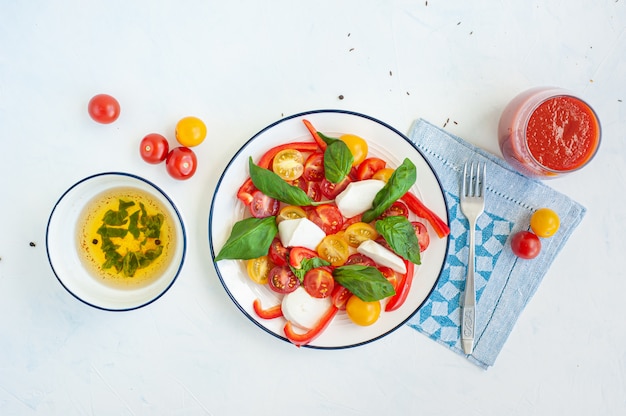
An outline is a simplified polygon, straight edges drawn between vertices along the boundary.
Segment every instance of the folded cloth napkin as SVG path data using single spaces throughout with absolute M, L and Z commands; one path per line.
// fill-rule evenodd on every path
M 423 120 L 417 120 L 410 130 L 409 138 L 429 162 L 440 179 L 448 207 L 451 232 L 446 263 L 437 285 L 423 306 L 406 324 L 464 356 L 460 339 L 461 298 L 464 290 L 468 255 L 468 222 L 459 207 L 460 182 L 464 163 L 470 159 L 487 163 L 485 212 L 478 218 L 476 239 L 475 284 L 477 297 L 475 343 L 473 354 L 466 357 L 472 362 L 485 369 L 493 365 L 520 314 L 537 289 L 548 268 L 584 216 L 586 209 L 576 202 L 538 181 L 529 179 L 513 170 L 502 160 Z M 554 236 L 542 240 L 542 249 L 537 258 L 530 260 L 520 259 L 512 253 L 508 240 L 517 231 L 529 229 L 530 216 L 537 208 L 548 207 L 557 212 L 561 220 L 561 226 Z

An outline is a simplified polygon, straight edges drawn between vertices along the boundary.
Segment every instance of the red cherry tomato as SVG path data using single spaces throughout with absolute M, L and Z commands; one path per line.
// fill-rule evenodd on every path
M 243 202 L 247 207 L 252 201 L 252 195 L 257 189 L 249 177 L 240 187 L 237 193 L 237 198 Z
M 165 137 L 156 133 L 152 133 L 145 136 L 140 143 L 140 154 L 143 160 L 151 164 L 157 164 L 162 162 L 166 159 L 169 152 L 169 143 Z
M 386 162 L 379 158 L 372 157 L 366 159 L 358 166 L 357 171 L 357 179 L 362 180 L 371 179 L 372 177 L 377 171 L 386 167 Z
M 303 281 L 303 285 L 308 294 L 316 298 L 325 298 L 331 295 L 334 288 L 335 282 L 329 268 L 325 267 L 317 267 L 319 268 L 314 268 L 306 272 Z
M 331 295 L 331 299 L 333 306 L 340 310 L 345 310 L 347 301 L 353 294 L 347 289 L 339 284 L 335 283 L 333 292 Z
M 293 292 L 300 286 L 300 282 L 293 272 L 291 270 L 289 266 L 276 266 L 270 270 L 268 277 L 268 284 L 270 289 L 278 293 L 284 294 Z
M 323 153 L 319 152 L 315 152 L 310 155 L 306 160 L 304 166 L 303 178 L 308 181 L 312 181 L 317 182 L 322 180 L 325 176 L 323 157 Z
M 197 159 L 195 154 L 191 149 L 184 147 L 176 147 L 170 151 L 166 159 L 166 168 L 168 172 L 174 179 L 185 180 L 191 177 L 195 173 L 197 166 Z
M 283 246 L 279 238 L 275 238 L 271 244 L 268 255 L 271 261 L 276 265 L 280 266 L 287 265 L 288 263 L 289 250 Z
M 300 178 L 292 182 L 300 188 L 314 201 L 318 202 L 322 200 L 322 195 L 320 186 L 320 182 L 310 181 L 303 178 Z
M 118 101 L 113 97 L 107 94 L 98 94 L 91 98 L 88 104 L 88 112 L 92 119 L 98 123 L 107 124 L 114 122 L 119 117 L 120 111 L 120 106 Z
M 343 225 L 343 217 L 340 211 L 335 205 L 327 204 L 316 206 L 316 207 L 308 213 L 308 219 L 317 225 L 324 231 L 326 235 L 334 234 L 341 230 Z
M 390 207 L 381 214 L 381 217 L 396 216 L 403 216 L 407 218 L 409 217 L 409 210 L 406 204 L 398 200 L 393 203 Z
M 277 215 L 279 211 L 280 205 L 279 201 L 264 194 L 258 190 L 252 194 L 252 200 L 249 206 L 250 211 L 253 216 L 257 218 L 263 218 Z
M 342 181 L 336 184 L 329 181 L 325 178 L 322 180 L 320 185 L 322 194 L 327 198 L 332 200 L 348 186 L 352 181 L 348 175 Z
M 289 265 L 297 269 L 301 269 L 301 263 L 303 259 L 308 259 L 318 257 L 317 252 L 304 247 L 293 247 L 289 252 Z
M 402 280 L 403 276 L 401 273 L 397 272 L 390 268 L 386 267 L 378 267 L 378 269 L 385 278 L 391 283 L 394 288 L 395 291 L 398 287 L 398 283 Z
M 425 251 L 429 247 L 430 237 L 428 231 L 425 225 L 419 221 L 411 222 L 415 230 L 421 252 Z
M 344 264 L 345 265 L 359 265 L 376 267 L 376 264 L 374 260 L 369 257 L 359 253 L 355 253 L 350 255 Z
M 523 259 L 533 259 L 540 253 L 541 247 L 541 241 L 535 234 L 529 231 L 520 231 L 511 238 L 511 248 L 514 254 Z

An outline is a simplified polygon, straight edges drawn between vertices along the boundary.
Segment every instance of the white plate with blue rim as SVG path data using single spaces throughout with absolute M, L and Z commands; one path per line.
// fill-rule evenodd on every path
M 250 215 L 249 210 L 236 196 L 238 190 L 248 177 L 248 161 L 251 156 L 255 162 L 272 147 L 291 142 L 313 141 L 310 134 L 303 123 L 303 119 L 310 121 L 317 130 L 331 137 L 338 137 L 343 134 L 354 134 L 366 139 L 369 149 L 368 156 L 384 159 L 389 167 L 398 167 L 407 156 L 415 165 L 417 170 L 417 179 L 410 191 L 415 194 L 433 211 L 446 222 L 448 218 L 447 207 L 440 181 L 429 163 L 405 135 L 384 122 L 363 114 L 340 110 L 317 110 L 297 114 L 274 122 L 257 133 L 243 145 L 227 164 L 218 182 L 213 196 L 209 218 L 209 243 L 213 260 L 227 240 L 234 224 Z M 430 244 L 421 256 L 421 265 L 416 266 L 412 286 L 405 302 L 396 311 L 382 312 L 380 318 L 371 326 L 359 326 L 351 322 L 344 311 L 340 311 L 323 333 L 306 346 L 319 349 L 336 349 L 354 347 L 380 339 L 402 326 L 419 310 L 435 287 L 442 271 L 447 253 L 448 238 L 438 238 L 433 229 L 428 225 Z M 289 342 L 284 334 L 285 318 L 265 319 L 259 318 L 253 310 L 253 302 L 258 298 L 265 309 L 280 303 L 283 295 L 274 292 L 267 286 L 253 282 L 247 275 L 245 260 L 221 260 L 213 263 L 218 276 L 226 292 L 238 309 L 255 325 L 276 338 Z M 416 216 L 409 220 L 418 220 Z
M 46 249 L 50 265 L 59 282 L 73 296 L 86 304 L 99 309 L 114 311 L 128 311 L 148 305 L 163 296 L 175 282 L 183 266 L 186 249 L 186 234 L 182 218 L 176 206 L 163 190 L 145 179 L 132 174 L 117 172 L 103 172 L 81 179 L 64 192 L 55 204 L 49 217 L 46 234 Z M 94 244 L 94 254 L 102 245 L 104 237 L 94 232 L 85 233 L 88 237 L 83 236 L 85 219 L 104 196 L 112 198 L 142 198 L 165 217 L 159 238 L 149 239 L 162 247 L 158 256 L 151 265 L 160 267 L 145 268 L 121 278 L 103 272 L 99 266 L 85 256 L 84 244 Z M 132 251 L 146 253 L 147 245 Z M 136 267 L 133 262 L 128 261 L 132 270 Z M 124 250 L 122 244 L 118 251 Z M 138 210 L 138 203 L 133 209 Z

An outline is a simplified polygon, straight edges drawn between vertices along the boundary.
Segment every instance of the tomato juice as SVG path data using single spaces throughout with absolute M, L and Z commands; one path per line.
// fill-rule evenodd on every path
M 581 99 L 564 90 L 554 88 L 541 87 L 528 90 L 515 97 L 504 110 L 499 121 L 498 134 L 500 147 L 504 157 L 515 169 L 528 176 L 543 179 L 553 178 L 582 168 L 593 158 L 599 146 L 601 133 L 599 120 L 591 107 Z

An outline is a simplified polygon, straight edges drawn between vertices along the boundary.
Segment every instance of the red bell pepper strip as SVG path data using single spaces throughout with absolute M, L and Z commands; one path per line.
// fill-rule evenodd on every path
M 385 307 L 385 311 L 389 312 L 398 309 L 406 300 L 411 287 L 414 273 L 414 264 L 409 261 L 405 261 L 407 272 L 402 277 L 398 285 L 396 290 L 396 294 L 391 297 L 387 303 Z
M 304 119 L 303 118 L 303 122 L 309 131 L 311 135 L 321 149 L 321 150 L 325 150 L 327 146 L 326 142 L 324 141 L 315 128 L 308 120 Z
M 441 218 L 422 203 L 415 195 L 410 192 L 408 192 L 400 198 L 405 202 L 411 211 L 419 217 L 427 220 L 440 238 L 443 238 L 450 234 L 450 229 L 446 222 L 444 222 Z
M 263 309 L 261 303 L 260 299 L 255 299 L 253 303 L 253 308 L 255 312 L 260 318 L 265 319 L 272 319 L 284 316 L 283 315 L 280 303 L 274 306 L 267 309 Z
M 276 146 L 268 151 L 262 156 L 257 164 L 259 166 L 268 170 L 275 155 L 279 152 L 286 149 L 294 149 L 303 152 L 313 152 L 319 150 L 319 145 L 314 142 L 293 142 Z
M 328 326 L 338 311 L 338 307 L 331 305 L 330 307 L 320 319 L 317 323 L 315 327 L 304 333 L 298 333 L 294 331 L 291 321 L 288 320 L 284 328 L 284 333 L 289 341 L 298 347 L 308 344 L 323 332 Z

